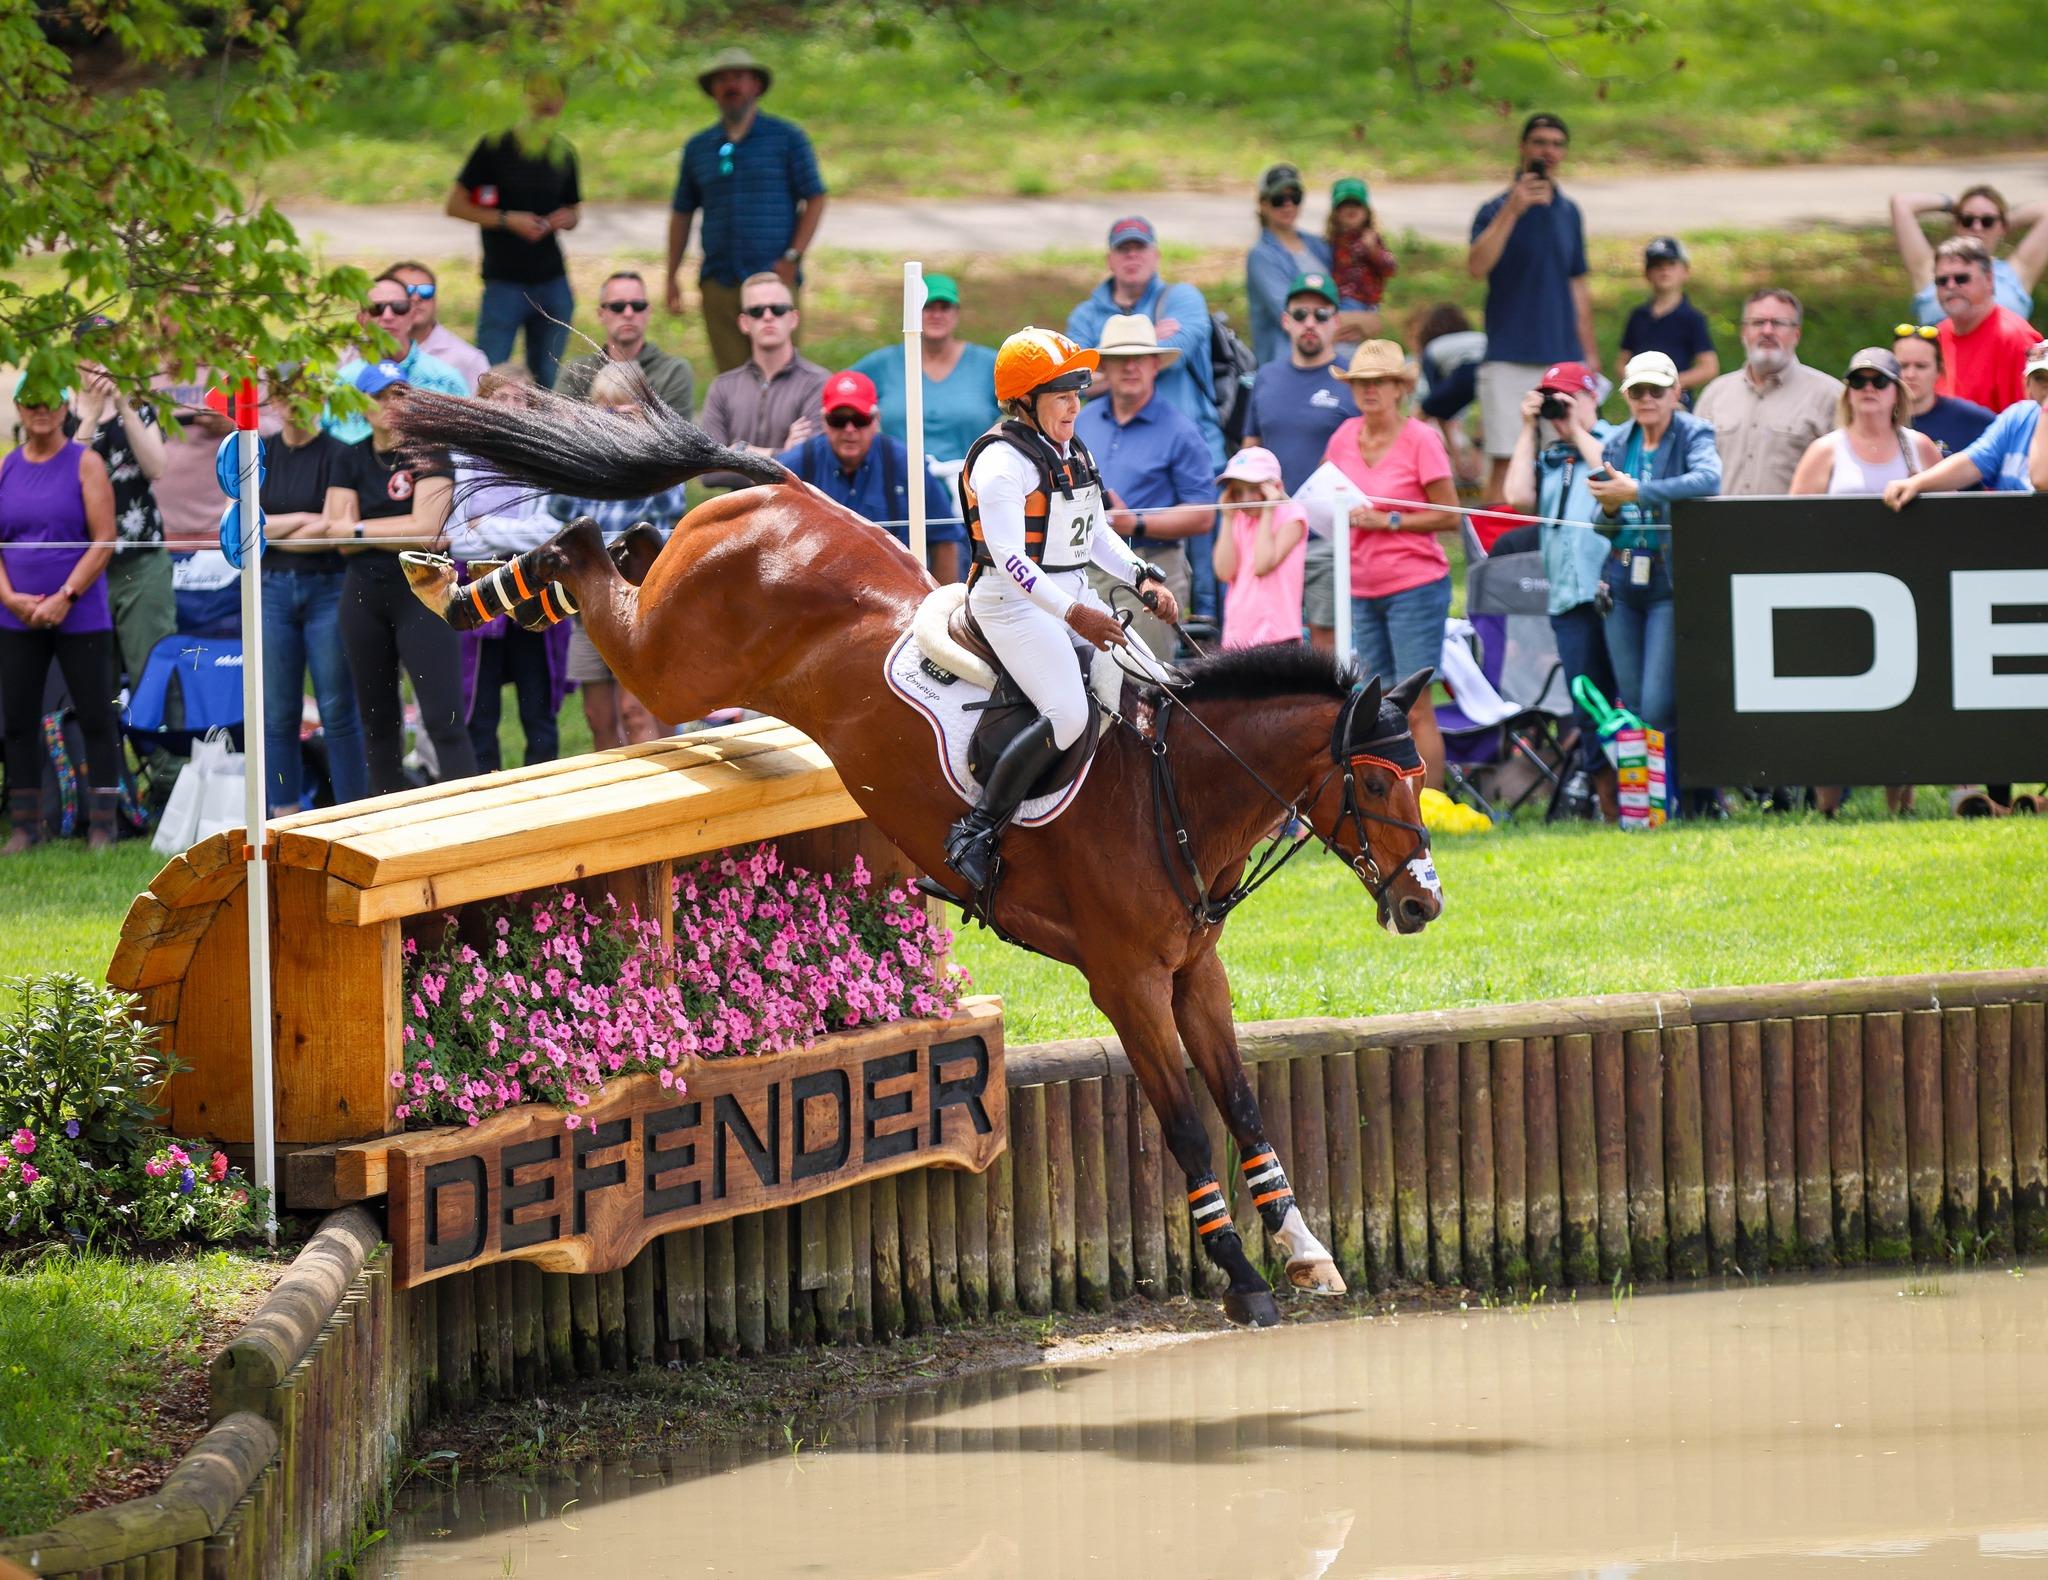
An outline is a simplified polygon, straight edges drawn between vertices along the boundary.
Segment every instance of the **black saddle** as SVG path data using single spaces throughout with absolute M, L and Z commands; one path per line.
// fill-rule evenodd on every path
M 987 701 L 968 706 L 981 714 L 969 742 L 968 768 L 976 783 L 984 782 L 986 772 L 1013 738 L 1040 716 L 1037 707 L 1011 677 L 985 638 L 964 599 L 949 619 L 948 634 L 954 641 L 986 662 L 996 674 L 996 684 Z M 1054 794 L 1073 782 L 1093 756 L 1100 738 L 1104 715 L 1091 701 L 1089 724 L 1073 744 L 1029 790 L 1027 800 Z M 1084 687 L 1088 687 L 1093 649 L 1076 644 L 1075 655 Z

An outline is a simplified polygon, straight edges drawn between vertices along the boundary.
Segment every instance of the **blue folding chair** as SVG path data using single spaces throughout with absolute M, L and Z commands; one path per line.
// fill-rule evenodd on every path
M 229 731 L 237 751 L 243 750 L 243 656 L 240 638 L 175 634 L 161 639 L 151 650 L 122 717 L 122 731 L 143 757 L 158 749 L 189 757 L 192 741 L 218 728 Z

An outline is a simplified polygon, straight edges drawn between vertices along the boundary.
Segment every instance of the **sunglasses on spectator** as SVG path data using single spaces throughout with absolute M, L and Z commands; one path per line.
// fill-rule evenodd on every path
M 1630 387 L 1624 390 L 1625 398 L 1632 401 L 1657 399 L 1674 391 L 1672 386 L 1652 385 L 1645 384 Z
M 373 317 L 396 316 L 406 316 L 413 310 L 410 298 L 394 302 L 370 302 L 365 304 L 364 312 Z
M 786 303 L 772 303 L 747 306 L 740 311 L 748 318 L 759 320 L 769 316 L 780 318 L 796 311 L 794 304 Z
M 1937 327 L 1902 323 L 1894 326 L 1893 339 L 1918 338 L 1932 342 L 1939 340 L 1939 331 Z
M 1267 199 L 1270 206 L 1299 206 L 1303 200 L 1303 193 L 1298 190 L 1289 189 L 1272 194 Z
M 2004 216 L 1996 213 L 1977 213 L 1956 215 L 1956 222 L 1958 226 L 1971 229 L 1991 229 L 2008 223 Z
M 1938 287 L 1962 287 L 1971 284 L 1978 277 L 1974 271 L 1953 274 L 1938 274 L 1934 276 L 1934 284 Z
M 622 299 L 612 302 L 599 304 L 599 310 L 618 314 L 631 313 L 645 313 L 650 305 L 648 300 L 644 298 Z
M 1741 320 L 1741 327 L 1746 328 L 1768 329 L 1784 331 L 1798 327 L 1797 320 L 1775 317 L 1748 317 Z
M 850 428 L 865 428 L 871 426 L 875 420 L 874 416 L 849 409 L 838 409 L 827 414 L 825 420 L 828 427 L 836 430 Z
M 1326 305 L 1312 308 L 1300 307 L 1287 309 L 1287 316 L 1297 323 L 1306 323 L 1312 319 L 1318 323 L 1326 323 L 1337 316 L 1337 310 Z
M 437 286 L 433 283 L 408 284 L 405 288 L 409 297 L 419 300 L 434 300 L 437 293 Z
M 1893 381 L 1885 374 L 1870 370 L 1859 370 L 1846 378 L 1847 387 L 1852 390 L 1869 390 L 1889 387 Z

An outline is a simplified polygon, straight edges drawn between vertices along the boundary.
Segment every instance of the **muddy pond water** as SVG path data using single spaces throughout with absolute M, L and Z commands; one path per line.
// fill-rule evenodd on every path
M 814 1444 L 586 1466 L 534 1478 L 470 1481 L 409 1496 L 379 1559 L 387 1576 L 809 1576 L 1230 1577 L 1722 1574 L 2048 1575 L 2048 1268 L 1819 1281 L 1343 1322 L 1205 1337 L 956 1383 L 851 1410 Z

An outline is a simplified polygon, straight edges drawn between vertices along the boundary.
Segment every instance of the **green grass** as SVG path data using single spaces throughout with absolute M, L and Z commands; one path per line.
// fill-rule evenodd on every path
M 1963 822 L 1936 815 L 1937 794 L 1922 793 L 1925 816 L 1886 822 L 1877 792 L 1865 790 L 1851 803 L 1879 816 L 1830 824 L 1812 816 L 1767 819 L 1746 812 L 1725 825 L 1676 826 L 1642 836 L 1589 827 L 1530 828 L 1435 840 L 1434 853 L 1445 887 L 1445 914 L 1419 937 L 1395 938 L 1376 926 L 1369 897 L 1344 867 L 1310 850 L 1232 917 L 1222 945 L 1238 1019 L 1393 1013 L 1606 993 L 2048 964 L 2048 828 L 2036 821 Z M 1107 1032 L 1077 972 L 964 930 L 954 950 L 980 990 L 1004 995 L 1007 1038 L 1016 1043 Z
M 142 1404 L 172 1373 L 202 1364 L 200 1341 L 206 1320 L 232 1312 L 270 1280 L 266 1264 L 227 1252 L 209 1252 L 176 1261 L 130 1261 L 97 1253 L 54 1252 L 0 1277 L 0 1534 L 30 1534 L 61 1518 L 114 1453 L 127 1463 L 165 1458 Z
M 681 141 L 713 118 L 694 81 L 695 64 L 721 42 L 745 38 L 778 72 L 767 106 L 810 130 L 832 192 L 867 196 L 971 194 L 1054 196 L 1080 191 L 1249 187 L 1264 164 L 1287 157 L 1322 185 L 1339 172 L 1423 180 L 1497 172 L 1511 163 L 1512 130 L 1530 108 L 1553 108 L 1573 123 L 1579 165 L 1612 168 L 1899 157 L 2039 140 L 2037 9 L 2021 0 L 1987 0 L 1963 15 L 1951 7 L 1873 9 L 1857 0 L 1674 0 L 1651 8 L 1659 27 L 1632 45 L 1602 36 L 1567 48 L 1580 74 L 1562 72 L 1496 8 L 1474 0 L 1417 9 L 1416 82 L 1397 56 L 1396 6 L 1249 13 L 1229 0 L 1099 6 L 1007 0 L 954 7 L 966 25 L 872 0 L 821 0 L 738 14 L 722 29 L 702 9 L 641 81 L 625 86 L 590 75 L 573 85 L 564 128 L 579 149 L 588 198 L 659 201 L 669 196 Z M 340 88 L 269 170 L 268 187 L 294 199 L 437 203 L 481 128 L 463 87 L 479 69 L 453 51 L 437 67 L 331 60 Z M 178 95 L 181 125 L 205 113 L 215 94 L 214 67 L 202 67 Z

